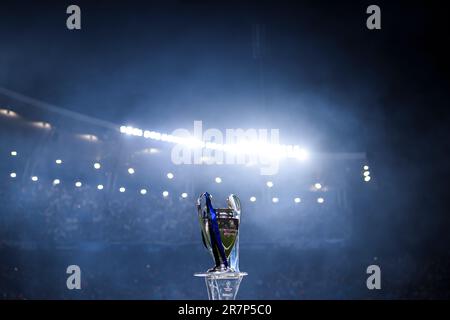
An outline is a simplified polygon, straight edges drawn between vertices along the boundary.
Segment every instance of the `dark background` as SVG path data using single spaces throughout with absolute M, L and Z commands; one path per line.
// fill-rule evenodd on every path
M 356 234 L 352 239 L 351 250 L 365 252 L 368 258 L 387 251 L 391 256 L 410 252 L 417 266 L 439 257 L 440 268 L 448 264 L 450 220 L 448 207 L 449 149 L 448 102 L 449 74 L 448 25 L 444 1 L 252 1 L 194 1 L 76 1 L 82 12 L 82 31 L 69 31 L 65 26 L 65 9 L 72 1 L 3 1 L 0 5 L 0 86 L 74 111 L 119 124 L 123 123 L 169 132 L 176 128 L 191 128 L 194 120 L 203 120 L 206 126 L 218 128 L 280 128 L 283 143 L 306 144 L 314 151 L 335 152 L 366 152 L 372 167 L 376 168 L 376 186 L 366 195 L 354 194 Z M 371 31 L 366 28 L 366 7 L 374 3 L 381 7 L 382 29 Z M 437 295 L 432 286 L 426 298 L 447 296 L 447 286 Z M 399 285 L 405 291 L 388 297 L 411 297 L 412 290 Z M 40 113 L 30 107 L 20 111 L 34 119 Z M 9 131 L 0 130 L 2 144 L 8 147 Z M 309 297 L 329 297 L 325 287 Z M 356 290 L 343 297 L 365 297 Z M 51 292 L 50 297 L 62 297 Z

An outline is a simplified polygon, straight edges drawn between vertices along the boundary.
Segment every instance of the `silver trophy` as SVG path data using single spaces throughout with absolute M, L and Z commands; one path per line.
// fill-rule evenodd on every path
M 198 197 L 197 204 L 198 218 L 200 223 L 202 240 L 205 247 L 211 254 L 215 263 L 213 267 L 202 273 L 196 273 L 195 276 L 204 277 L 208 292 L 208 296 L 210 300 L 234 300 L 238 291 L 242 279 L 247 273 L 239 271 L 239 233 L 241 210 L 241 206 L 239 198 L 235 195 L 231 194 L 227 199 L 227 208 L 214 208 L 212 205 L 212 196 L 207 192 Z

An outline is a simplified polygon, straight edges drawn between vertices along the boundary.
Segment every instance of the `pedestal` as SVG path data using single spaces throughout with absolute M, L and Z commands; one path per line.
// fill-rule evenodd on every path
M 208 296 L 209 300 L 235 300 L 241 282 L 243 277 L 248 274 L 245 272 L 206 272 L 202 273 L 197 273 L 193 276 L 201 277 L 205 277 L 205 283 L 207 288 Z

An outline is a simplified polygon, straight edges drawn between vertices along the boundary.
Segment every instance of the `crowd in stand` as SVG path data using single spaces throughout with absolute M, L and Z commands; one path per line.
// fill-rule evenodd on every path
M 183 199 L 165 198 L 149 193 L 144 196 L 139 194 L 119 194 L 115 196 L 111 196 L 88 185 L 77 188 L 60 185 L 50 187 L 36 183 L 0 191 L 0 195 L 3 207 L 1 218 L 1 240 L 5 240 L 20 242 L 32 241 L 42 244 L 58 244 L 62 245 L 75 244 L 82 242 L 97 241 L 112 243 L 117 242 L 139 242 L 192 241 L 194 234 L 193 228 L 199 228 L 196 224 L 194 202 Z M 177 227 L 182 227 L 184 232 L 177 232 Z M 195 232 L 196 238 L 199 232 Z
M 42 183 L 12 184 L 0 190 L 2 207 L 0 219 L 0 298 L 115 299 L 198 299 L 207 298 L 203 281 L 192 277 L 192 273 L 210 268 L 213 261 L 201 246 L 200 231 L 196 217 L 195 202 L 191 195 L 186 199 L 172 195 L 166 198 L 152 191 L 142 196 L 139 192 L 111 193 L 102 192 L 87 183 L 79 188 L 62 184 L 51 186 Z M 331 212 L 317 206 L 303 207 L 307 210 L 277 210 L 264 205 L 246 210 L 241 230 L 241 269 L 249 272 L 240 289 L 239 298 L 258 299 L 333 299 L 352 298 L 367 299 L 390 298 L 449 298 L 449 282 L 450 255 L 421 260 L 408 254 L 384 256 L 375 261 L 363 254 L 350 254 L 344 247 L 328 246 L 317 247 L 314 238 L 339 237 L 339 231 L 345 229 L 345 220 L 335 218 L 341 212 Z M 77 263 L 83 268 L 83 291 L 68 291 L 65 285 L 67 264 Z M 369 291 L 366 286 L 366 266 L 373 263 L 379 264 L 383 271 L 382 290 Z M 92 250 L 88 243 L 103 243 L 103 247 Z M 310 243 L 299 249 L 300 242 Z
M 56 185 L 29 182 L 24 184 L 16 181 L 0 189 L 0 200 L 3 204 L 0 230 L 1 234 L 0 241 L 21 242 L 30 242 L 39 245 L 75 245 L 85 242 L 124 243 L 163 243 L 167 244 L 190 243 L 198 240 L 200 235 L 194 197 L 190 195 L 186 198 L 171 194 L 165 198 L 159 193 L 148 191 L 144 196 L 137 191 L 115 192 L 110 193 L 105 190 L 97 190 L 96 186 L 85 184 L 78 188 L 63 183 Z M 310 205 L 302 204 L 294 208 L 283 209 L 281 204 L 270 206 L 249 203 L 243 208 L 242 241 L 265 243 L 270 242 L 308 242 L 330 238 L 343 238 L 349 224 L 342 212 L 316 204 Z

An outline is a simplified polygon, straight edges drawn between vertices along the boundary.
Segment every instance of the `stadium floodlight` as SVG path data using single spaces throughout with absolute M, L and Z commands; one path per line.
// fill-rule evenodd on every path
M 93 165 L 96 170 L 100 169 L 101 168 L 101 164 L 97 162 L 95 163 L 93 164 L 95 165 Z
M 169 192 L 167 191 L 163 191 L 162 195 L 164 196 L 162 197 L 168 197 L 169 196 Z
M 147 194 L 147 190 L 144 188 L 140 190 L 140 194 L 143 195 Z
M 98 190 L 103 190 L 104 188 L 105 187 L 101 184 L 97 185 L 97 187 Z
M 119 192 L 124 193 L 126 191 L 125 187 L 120 187 L 119 190 Z
M 364 165 L 363 169 L 365 170 L 369 170 L 369 166 L 368 165 Z
M 273 203 L 278 203 L 279 202 L 279 198 L 277 197 L 273 197 L 272 200 Z
M 156 140 L 158 141 L 161 140 L 161 133 L 153 131 L 145 130 L 143 136 L 145 137 L 143 138 Z
M 216 183 L 220 184 L 222 181 L 223 180 L 219 177 L 216 177 L 215 180 Z
M 15 172 L 11 172 L 10 175 L 11 178 L 16 178 L 16 176 L 17 176 Z
M 45 122 L 41 121 L 35 121 L 37 122 L 32 122 L 32 125 L 39 128 L 47 129 L 51 129 L 51 127 L 50 123 Z
M 267 181 L 266 186 L 270 188 L 272 188 L 274 185 L 275 184 L 271 181 Z
M 318 198 L 317 199 L 317 203 L 321 204 L 324 203 L 324 198 L 320 197 Z
M 129 169 L 128 167 L 128 173 L 131 175 L 135 173 L 135 172 L 134 168 L 130 167 Z
M 368 171 L 366 171 L 362 174 L 366 177 L 370 175 L 370 172 Z
M 57 159 L 56 158 L 55 163 L 59 165 L 62 164 L 62 160 L 61 159 Z
M 17 117 L 18 115 L 17 113 L 11 110 L 7 109 L 0 109 L 0 114 L 1 114 L 8 117 Z
M 169 179 L 173 179 L 174 178 L 174 174 L 170 172 L 168 173 L 167 174 L 167 178 Z
M 54 179 L 53 181 L 53 185 L 59 185 L 60 183 L 60 179 Z
M 10 152 L 11 156 L 17 156 L 18 152 L 17 154 L 17 151 L 12 151 Z
M 322 188 L 322 185 L 319 183 L 315 183 L 314 187 L 318 190 Z
M 89 142 L 96 142 L 100 139 L 95 135 L 91 134 L 77 134 L 76 136 L 81 139 Z
M 301 198 L 297 197 L 295 198 L 294 199 L 295 204 L 296 203 L 300 203 L 301 202 Z
M 185 192 L 184 191 L 181 195 L 182 198 L 184 199 L 188 197 L 188 194 Z
M 251 196 L 250 198 L 250 202 L 255 202 L 256 201 L 256 197 L 255 196 Z
M 143 130 L 138 128 L 134 128 L 130 126 L 120 126 L 119 131 L 120 129 L 120 132 L 128 135 L 139 136 L 141 137 L 144 136 L 144 132 Z
M 371 179 L 371 177 L 369 176 L 365 176 L 364 179 L 365 182 L 369 182 Z
M 310 158 L 310 154 L 308 150 L 301 148 L 297 145 L 287 145 L 266 143 L 259 141 L 242 141 L 236 144 L 223 144 L 210 142 L 206 142 L 191 136 L 180 136 L 162 133 L 123 125 L 119 127 L 119 131 L 123 134 L 127 135 L 143 137 L 143 138 L 172 143 L 182 145 L 188 148 L 216 150 L 228 152 L 236 154 L 256 155 L 279 159 L 286 158 L 292 158 L 300 160 L 307 160 Z
M 76 187 L 79 188 L 83 185 L 82 184 L 80 181 L 77 181 L 75 184 Z
M 32 175 L 31 180 L 34 182 L 38 181 L 38 177 L 37 176 L 33 176 Z

